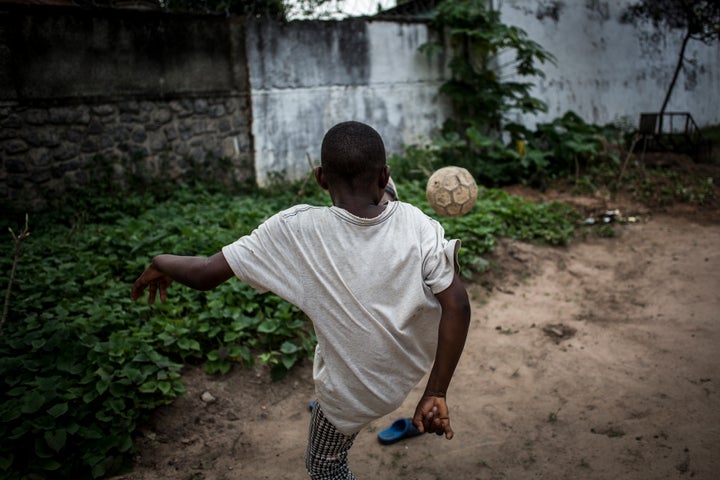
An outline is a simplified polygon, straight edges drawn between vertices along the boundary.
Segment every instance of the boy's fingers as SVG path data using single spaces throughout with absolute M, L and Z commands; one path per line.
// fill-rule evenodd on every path
M 449 419 L 445 428 L 445 438 L 449 440 L 453 438 L 454 434 L 454 433 L 451 427 L 450 428 Z
M 424 419 L 426 426 L 425 430 L 429 433 L 435 433 L 437 430 L 437 423 L 436 419 L 437 411 L 437 407 L 433 406 L 433 407 L 426 415 Z
M 149 274 L 147 269 L 134 283 L 131 289 L 131 298 L 136 301 L 143 293 L 148 286 L 148 304 L 154 304 L 159 292 L 161 302 L 165 302 L 167 298 L 167 289 L 172 283 L 172 279 L 162 276 L 162 274 Z
M 145 286 L 140 284 L 137 280 L 133 285 L 131 289 L 131 298 L 134 302 L 135 301 L 141 296 L 144 290 Z
M 424 424 L 422 418 L 422 416 L 418 416 L 417 412 L 414 417 L 412 422 L 415 427 L 417 428 L 420 433 L 425 433 L 425 429 Z
M 435 431 L 434 426 L 433 417 L 437 415 L 437 408 L 427 401 L 422 401 L 420 405 L 417 408 L 413 419 L 413 423 L 421 433 L 432 433 Z
M 148 304 L 154 304 L 156 296 L 157 288 L 157 286 L 155 282 L 151 282 L 150 285 L 149 291 Z
M 443 420 L 439 417 L 435 417 L 433 420 L 433 427 L 432 431 L 435 432 L 437 436 L 443 435 L 444 431 L 444 424 Z
M 451 439 L 455 435 L 450 425 L 449 417 L 436 417 L 434 420 L 434 432 L 439 436 L 444 434 L 447 440 Z

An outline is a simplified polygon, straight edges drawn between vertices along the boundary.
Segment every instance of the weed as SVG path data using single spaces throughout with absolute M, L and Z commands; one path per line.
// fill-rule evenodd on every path
M 532 454 L 528 454 L 527 458 L 521 460 L 523 467 L 527 469 L 536 463 L 536 457 Z
M 392 459 L 391 460 L 391 466 L 396 469 L 398 468 L 402 468 L 403 467 L 400 463 L 407 455 L 406 451 L 400 450 L 394 450 L 391 455 Z
M 559 417 L 559 413 L 561 410 L 563 406 L 561 405 L 558 409 L 553 412 L 548 413 L 548 420 L 546 420 L 550 423 L 555 423 L 558 421 Z
M 617 233 L 613 227 L 609 225 L 603 225 L 601 226 L 595 230 L 597 236 L 601 238 L 613 238 L 615 237 Z
M 16 235 L 12 228 L 8 228 L 13 239 L 14 247 L 11 271 L 9 277 L 3 304 L 2 316 L 0 319 L 0 335 L 2 335 L 3 326 L 7 318 L 9 307 L 11 291 L 15 276 L 18 262 L 23 241 L 30 235 L 29 224 L 29 218 L 26 213 L 24 228 Z

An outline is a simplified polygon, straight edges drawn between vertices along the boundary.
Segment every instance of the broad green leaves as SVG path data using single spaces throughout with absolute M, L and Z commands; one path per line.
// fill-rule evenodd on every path
M 313 332 L 301 312 L 273 295 L 262 295 L 234 280 L 212 292 L 200 293 L 174 284 L 168 303 L 148 306 L 144 300 L 133 303 L 129 297 L 130 285 L 156 253 L 165 252 L 206 255 L 250 231 L 275 211 L 289 207 L 295 191 L 283 190 L 269 198 L 256 191 L 244 196 L 214 194 L 203 188 L 179 188 L 165 201 L 139 197 L 76 199 L 89 212 L 79 216 L 69 207 L 37 216 L 31 238 L 23 245 L 0 349 L 0 477 L 4 479 L 39 478 L 98 478 L 120 466 L 131 448 L 133 432 L 150 411 L 184 393 L 180 372 L 184 361 L 203 362 L 210 373 L 227 373 L 234 363 L 251 364 L 258 358 L 269 363 L 278 377 L 312 352 L 314 344 Z M 10 271 L 11 242 L 0 243 L 0 268 Z M 328 202 L 324 195 L 315 191 L 315 203 Z
M 543 77 L 544 73 L 537 65 L 555 61 L 553 56 L 537 43 L 529 39 L 525 31 L 517 27 L 503 24 L 498 11 L 490 8 L 485 0 L 449 0 L 438 4 L 433 22 L 434 26 L 445 33 L 443 38 L 449 40 L 450 69 L 453 77 L 441 87 L 441 91 L 452 101 L 455 108 L 456 117 L 447 130 L 455 130 L 463 134 L 470 126 L 484 132 L 500 129 L 510 111 L 533 113 L 546 110 L 546 104 L 530 95 L 533 83 L 509 80 L 515 77 Z M 432 54 L 444 48 L 444 44 L 433 43 L 421 47 L 421 51 Z

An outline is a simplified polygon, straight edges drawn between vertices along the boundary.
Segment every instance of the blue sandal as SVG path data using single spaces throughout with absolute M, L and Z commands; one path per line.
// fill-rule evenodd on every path
M 412 424 L 412 420 L 409 418 L 400 418 L 394 422 L 388 429 L 383 430 L 378 433 L 378 439 L 380 443 L 385 445 L 395 443 L 405 438 L 410 438 L 421 434 L 417 428 Z

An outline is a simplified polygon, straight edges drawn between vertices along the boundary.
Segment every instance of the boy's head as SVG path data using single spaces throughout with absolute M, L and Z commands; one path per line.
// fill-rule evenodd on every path
M 381 136 L 371 126 L 355 121 L 348 121 L 336 125 L 327 132 L 323 140 L 321 150 L 321 164 L 323 173 L 328 181 L 350 184 L 368 183 L 375 182 L 381 172 L 385 169 L 386 161 L 386 155 L 384 146 Z

